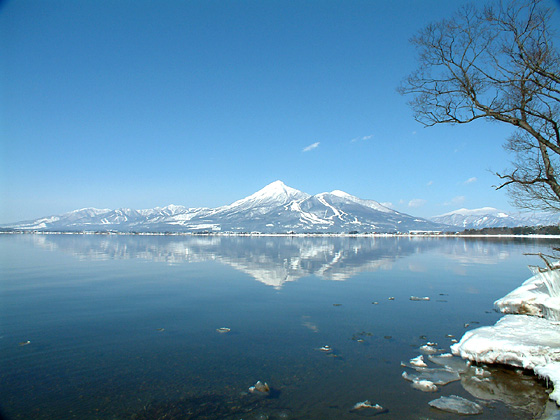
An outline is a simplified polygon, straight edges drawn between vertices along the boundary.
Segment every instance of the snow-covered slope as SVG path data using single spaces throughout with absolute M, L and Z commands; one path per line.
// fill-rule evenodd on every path
M 261 211 L 264 213 L 268 212 L 271 208 L 275 208 L 281 206 L 289 206 L 291 203 L 300 201 L 310 197 L 310 195 L 287 186 L 281 181 L 275 181 L 253 194 L 247 197 L 234 202 L 230 205 L 218 208 L 216 214 L 248 211 Z
M 558 224 L 560 219 L 559 215 L 547 214 L 521 213 L 507 213 L 491 207 L 485 207 L 477 209 L 461 209 L 430 218 L 433 222 L 459 227 L 466 229 L 478 229 L 492 227 L 542 226 L 548 226 Z
M 373 200 L 364 200 L 339 190 L 312 196 L 287 186 L 280 181 L 275 181 L 253 194 L 229 205 L 213 208 L 190 208 L 172 205 L 166 207 L 142 210 L 124 209 L 111 210 L 85 209 L 56 216 L 12 224 L 3 227 L 26 230 L 57 231 L 92 231 L 181 232 L 203 231 L 260 232 L 282 233 L 289 232 L 308 232 L 339 233 L 355 231 L 360 232 L 380 232 L 384 233 L 405 232 L 413 230 L 444 230 L 446 226 L 392 210 Z

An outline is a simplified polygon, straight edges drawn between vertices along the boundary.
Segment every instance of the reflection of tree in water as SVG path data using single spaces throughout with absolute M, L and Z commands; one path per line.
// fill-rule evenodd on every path
M 280 237 L 202 236 L 178 236 L 152 235 L 148 236 L 126 235 L 31 235 L 33 242 L 40 247 L 70 253 L 81 259 L 95 260 L 112 259 L 144 259 L 175 264 L 189 262 L 217 261 L 231 266 L 268 285 L 280 288 L 285 282 L 294 281 L 304 276 L 314 275 L 329 280 L 345 280 L 361 272 L 375 271 L 381 269 L 390 269 L 395 261 L 406 256 L 434 251 L 460 264 L 475 262 L 493 264 L 509 256 L 508 246 L 528 243 L 522 240 L 500 239 L 396 237 L 310 237 L 284 236 Z

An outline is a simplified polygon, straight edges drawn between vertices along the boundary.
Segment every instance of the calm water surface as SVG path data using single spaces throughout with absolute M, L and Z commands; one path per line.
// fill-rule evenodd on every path
M 494 323 L 500 316 L 493 311 L 493 302 L 531 277 L 527 265 L 539 264 L 539 258 L 525 253 L 546 251 L 559 243 L 551 240 L 432 238 L 362 238 L 117 236 L 111 235 L 0 235 L 0 406 L 7 419 L 337 419 L 355 419 L 369 413 L 349 411 L 355 403 L 367 399 L 387 409 L 374 416 L 383 419 L 444 419 L 457 417 L 429 408 L 428 401 L 443 395 L 458 395 L 484 403 L 483 418 L 540 418 L 547 399 L 546 384 L 520 371 L 491 367 L 492 377 L 483 384 L 465 377 L 430 394 L 413 389 L 402 377 L 401 363 L 419 355 L 419 347 L 429 339 L 448 351 L 452 336 L 460 338 L 467 329 Z M 246 392 L 258 380 L 265 381 L 274 389 L 267 399 Z M 410 301 L 410 296 L 430 297 L 430 301 Z M 317 350 L 327 344 L 334 350 L 329 354 Z M 229 333 L 217 333 L 219 327 L 231 328 Z

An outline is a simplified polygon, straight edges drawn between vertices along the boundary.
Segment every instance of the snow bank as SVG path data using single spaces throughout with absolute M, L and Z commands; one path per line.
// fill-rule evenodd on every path
M 510 314 L 503 317 L 493 326 L 479 328 L 467 332 L 458 343 L 451 346 L 452 353 L 476 362 L 505 364 L 532 370 L 538 375 L 551 381 L 555 389 L 549 397 L 560 405 L 560 269 L 537 273 L 519 287 L 494 303 L 502 312 Z
M 554 362 L 560 362 L 560 322 L 552 321 L 537 317 L 513 315 L 506 315 L 493 326 L 479 328 L 467 332 L 458 343 L 451 346 L 452 353 L 477 362 L 488 363 L 499 363 L 533 370 L 538 366 L 542 366 Z
M 523 314 L 542 317 L 552 320 L 560 321 L 560 270 L 551 270 L 553 271 L 538 272 L 519 287 L 495 302 L 495 306 L 503 313 L 516 314 Z

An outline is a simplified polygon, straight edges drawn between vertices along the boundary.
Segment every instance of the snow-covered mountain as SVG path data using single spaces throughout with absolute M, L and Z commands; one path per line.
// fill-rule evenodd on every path
M 478 209 L 460 209 L 431 218 L 433 222 L 459 227 L 463 229 L 479 229 L 491 227 L 507 227 L 530 226 L 546 226 L 557 225 L 560 220 L 560 215 L 555 214 L 516 213 L 507 213 L 491 207 L 486 207 Z
M 373 200 L 365 200 L 337 190 L 312 196 L 287 186 L 280 181 L 275 181 L 253 194 L 229 205 L 213 208 L 190 208 L 171 205 L 166 207 L 142 210 L 124 209 L 111 210 L 107 209 L 83 209 L 64 214 L 11 224 L 2 227 L 24 230 L 53 231 L 110 231 L 133 232 L 198 232 L 202 231 L 223 232 L 257 232 L 269 233 L 304 232 L 341 233 L 354 231 L 361 232 L 379 232 L 383 233 L 406 232 L 413 230 L 443 230 L 447 227 L 439 223 L 416 217 L 390 209 Z

